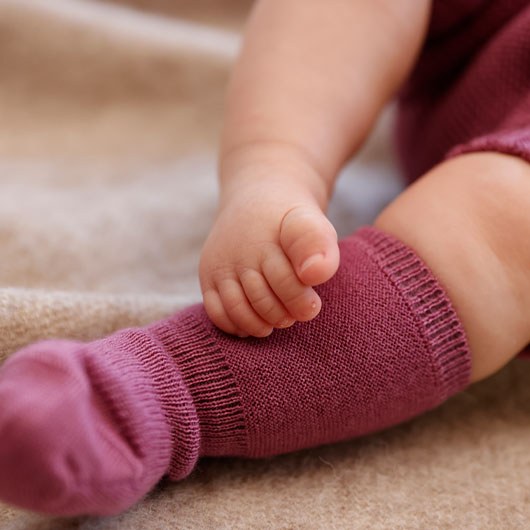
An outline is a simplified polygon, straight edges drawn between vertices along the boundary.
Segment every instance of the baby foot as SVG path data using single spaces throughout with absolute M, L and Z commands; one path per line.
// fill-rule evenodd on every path
M 206 311 L 214 324 L 226 332 L 243 336 L 266 337 L 275 328 L 285 328 L 297 321 L 309 321 L 319 313 L 321 306 L 320 298 L 312 287 L 330 279 L 336 271 L 339 263 L 339 252 L 335 230 L 307 189 L 299 184 L 266 181 L 267 183 L 253 184 L 239 190 L 222 205 L 219 215 L 202 252 L 200 268 L 200 277 Z
M 155 359 L 163 371 L 165 384 L 171 389 L 171 380 L 178 375 L 171 371 L 171 361 L 164 365 L 165 356 L 155 351 L 148 338 L 133 330 L 124 330 L 111 338 L 86 345 L 77 342 L 57 340 L 45 341 L 29 346 L 10 357 L 0 369 L 0 498 L 15 505 L 44 513 L 67 516 L 83 514 L 110 515 L 124 510 L 147 493 L 168 469 L 171 451 L 170 430 L 160 405 L 160 400 L 141 355 L 142 348 Z M 178 389 L 178 381 L 172 388 Z

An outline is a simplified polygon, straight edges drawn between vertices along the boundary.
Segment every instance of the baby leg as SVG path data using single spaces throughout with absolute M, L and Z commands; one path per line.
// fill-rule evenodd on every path
M 527 256 L 517 248 L 518 237 L 528 237 L 528 227 L 515 216 L 530 195 L 521 193 L 520 185 L 530 186 L 530 172 L 526 164 L 502 155 L 471 155 L 440 165 L 387 209 L 376 222 L 376 228 L 365 228 L 341 242 L 341 264 L 335 277 L 318 289 L 326 304 L 316 320 L 278 331 L 265 339 L 238 339 L 214 328 L 200 304 L 144 328 L 123 330 L 107 338 L 88 344 L 50 340 L 27 347 L 10 358 L 0 370 L 0 498 L 21 506 L 51 514 L 111 514 L 123 510 L 141 498 L 165 473 L 177 480 L 189 474 L 200 455 L 268 456 L 357 436 L 396 424 L 438 405 L 473 381 L 492 373 L 524 347 L 530 337 L 520 313 L 528 314 L 530 287 L 522 270 Z M 495 216 L 502 214 L 503 231 L 490 234 Z M 491 201 L 509 201 L 511 208 L 495 209 Z M 495 181 L 498 171 L 506 177 Z
M 527 243 L 530 236 L 530 164 L 517 157 L 491 152 L 464 154 L 438 165 L 421 178 L 385 209 L 375 222 L 375 226 L 395 236 L 418 252 L 427 263 L 448 294 L 466 330 L 472 357 L 472 382 L 482 379 L 495 372 L 530 343 L 530 326 L 527 321 L 530 310 L 530 248 Z

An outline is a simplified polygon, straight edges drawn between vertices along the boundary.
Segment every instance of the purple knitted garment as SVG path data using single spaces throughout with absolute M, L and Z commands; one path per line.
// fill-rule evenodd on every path
M 127 329 L 90 344 L 65 341 L 45 341 L 30 346 L 11 356 L 0 369 L 0 498 L 23 507 L 58 515 L 92 514 L 105 515 L 120 512 L 144 496 L 164 474 L 179 480 L 190 473 L 200 455 L 268 456 L 363 435 L 402 422 L 436 406 L 469 384 L 470 358 L 464 331 L 441 285 L 413 251 L 395 239 L 373 228 L 364 228 L 341 242 L 341 265 L 334 278 L 317 289 L 323 301 L 322 313 L 313 321 L 275 332 L 267 339 L 239 339 L 224 334 L 212 325 L 200 304 L 144 328 Z M 443 158 L 470 151 L 491 150 L 517 155 L 530 161 L 530 7 L 527 0 L 436 0 L 427 42 L 414 71 L 401 93 L 397 141 L 408 178 L 415 179 Z
M 475 151 L 495 151 L 518 156 L 530 162 L 530 5 L 528 0 L 435 0 L 427 40 L 413 72 L 400 94 L 396 136 L 397 148 L 408 180 L 416 179 L 444 158 Z
M 230 455 L 248 457 L 268 456 L 359 436 L 400 423 L 436 406 L 469 384 L 470 357 L 463 329 L 442 287 L 415 253 L 394 238 L 372 228 L 364 228 L 341 242 L 341 264 L 334 278 L 318 289 L 323 301 L 323 310 L 316 320 L 274 332 L 268 339 L 240 339 L 223 333 L 212 325 L 200 304 L 144 328 L 127 329 L 90 344 L 64 341 L 45 341 L 30 346 L 9 358 L 0 370 L 0 470 L 0 498 L 14 504 L 52 514 L 115 514 L 142 498 L 165 473 L 177 480 L 189 474 L 200 456 Z
M 397 149 L 407 180 L 413 181 L 442 160 L 462 154 L 480 151 L 492 151 L 517 156 L 530 162 L 530 3 L 526 0 L 435 0 L 426 42 L 412 74 L 400 93 L 395 137 Z M 530 344 L 519 356 L 530 359 Z

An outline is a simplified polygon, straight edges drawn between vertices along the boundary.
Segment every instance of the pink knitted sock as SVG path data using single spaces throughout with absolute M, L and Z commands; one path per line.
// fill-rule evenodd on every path
M 436 406 L 469 384 L 470 359 L 464 331 L 442 287 L 414 252 L 395 239 L 375 229 L 366 227 L 341 242 L 341 265 L 335 277 L 318 290 L 323 302 L 323 312 L 313 321 L 275 332 L 266 339 L 237 339 L 212 326 L 200 304 L 146 327 L 122 330 L 105 339 L 88 344 L 65 341 L 47 341 L 34 344 L 10 357 L 0 371 L 0 498 L 23 507 L 57 515 L 118 513 L 142 498 L 166 472 L 175 480 L 188 476 L 200 455 L 268 456 L 358 436 L 397 424 Z

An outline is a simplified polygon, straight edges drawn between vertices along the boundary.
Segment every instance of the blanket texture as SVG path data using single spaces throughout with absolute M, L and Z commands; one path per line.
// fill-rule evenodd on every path
M 115 4 L 85 0 L 0 0 L 0 245 L 0 362 L 19 348 L 38 339 L 56 337 L 84 340 L 99 338 L 123 327 L 146 324 L 201 299 L 196 271 L 200 250 L 214 217 L 216 205 L 215 151 L 221 120 L 224 90 L 251 0 L 121 0 Z M 498 374 L 460 394 L 438 408 L 403 425 L 363 438 L 263 460 L 204 459 L 191 476 L 178 484 L 164 481 L 138 505 L 117 517 L 61 519 L 43 517 L 0 504 L 0 527 L 4 530 L 63 530 L 283 528 L 295 529 L 530 528 L 530 426 L 530 363 L 516 359 Z M 343 237 L 371 219 L 401 188 L 387 147 L 390 111 L 384 113 L 376 131 L 355 162 L 345 168 L 330 209 L 330 217 Z

